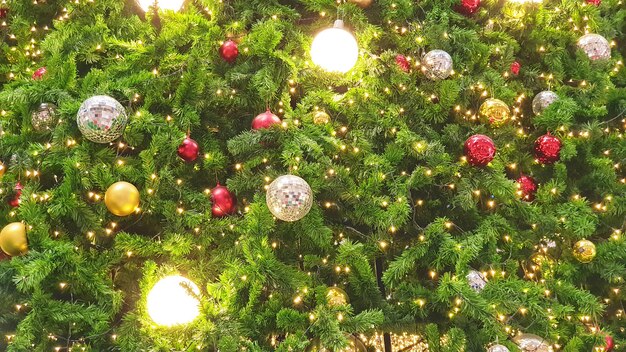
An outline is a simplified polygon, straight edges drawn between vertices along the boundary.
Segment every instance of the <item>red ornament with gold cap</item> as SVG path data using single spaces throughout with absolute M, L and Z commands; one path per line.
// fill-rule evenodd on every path
M 272 113 L 269 107 L 265 112 L 258 115 L 253 119 L 252 124 L 252 128 L 255 130 L 266 129 L 278 124 L 282 122 L 279 117 Z
M 214 217 L 223 217 L 234 214 L 236 210 L 236 206 L 237 202 L 236 198 L 230 191 L 226 186 L 222 186 L 218 183 L 216 187 L 211 190 L 212 213 Z
M 478 134 L 472 136 L 465 141 L 464 148 L 465 155 L 469 164 L 480 167 L 485 166 L 493 160 L 496 154 L 496 146 L 492 139 L 484 135 Z
M 199 154 L 199 148 L 198 143 L 194 140 L 187 136 L 179 146 L 177 152 L 178 156 L 187 162 L 191 162 L 196 160 Z
M 552 164 L 560 159 L 560 153 L 562 145 L 561 140 L 555 136 L 548 133 L 537 139 L 534 146 L 535 154 L 536 159 L 542 164 Z

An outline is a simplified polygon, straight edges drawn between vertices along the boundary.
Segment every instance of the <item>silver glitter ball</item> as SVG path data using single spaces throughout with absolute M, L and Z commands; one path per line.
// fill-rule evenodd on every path
M 40 132 L 44 132 L 52 130 L 57 125 L 58 121 L 58 117 L 57 106 L 53 104 L 49 103 L 41 103 L 38 107 L 31 115 L 31 123 L 35 131 Z
M 587 34 L 581 37 L 580 37 L 577 43 L 577 46 L 584 51 L 591 60 L 608 60 L 611 56 L 611 48 L 609 43 L 607 39 L 600 35 L 596 34 Z
M 488 348 L 487 352 L 510 352 L 510 350 L 505 346 L 498 344 L 494 345 L 492 345 L 492 346 Z
M 558 99 L 558 95 L 551 91 L 547 90 L 541 92 L 536 95 L 532 102 L 532 108 L 535 115 L 541 114 L 544 110 Z
M 520 334 L 513 338 L 513 340 L 518 346 L 522 352 L 553 352 L 553 350 L 549 344 L 548 341 L 536 335 L 532 334 Z
M 487 282 L 484 277 L 481 273 L 475 270 L 471 270 L 467 275 L 466 277 L 469 285 L 473 290 L 477 292 L 481 292 L 484 288 L 486 286 Z
M 80 130 L 84 137 L 93 142 L 100 143 L 109 143 L 121 137 L 128 122 L 128 117 L 124 108 L 117 100 L 108 96 L 93 96 L 82 103 L 77 115 L 77 123 Z
M 422 70 L 426 77 L 432 80 L 442 80 L 448 78 L 452 74 L 453 70 L 453 62 L 451 56 L 446 52 L 442 50 L 432 50 L 425 55 L 421 60 Z
M 298 176 L 290 175 L 283 175 L 274 180 L 269 186 L 267 190 L 266 199 L 267 205 L 272 214 L 277 218 L 281 220 L 291 222 L 299 220 L 306 216 L 310 210 L 313 202 L 313 193 L 307 182 Z

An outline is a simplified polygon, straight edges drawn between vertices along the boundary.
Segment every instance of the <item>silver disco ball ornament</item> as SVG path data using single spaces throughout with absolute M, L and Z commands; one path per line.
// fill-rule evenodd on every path
M 481 273 L 475 270 L 471 270 L 467 275 L 466 277 L 469 285 L 473 290 L 477 292 L 481 292 L 484 288 L 486 286 L 487 282 L 484 277 Z
M 510 352 L 510 350 L 505 346 L 498 344 L 494 345 L 492 345 L 492 346 L 488 348 L 487 352 Z
M 533 334 L 521 334 L 516 336 L 513 340 L 518 346 L 522 352 L 552 352 L 553 350 L 547 340 Z
M 41 103 L 37 108 L 31 115 L 31 123 L 35 131 L 40 132 L 44 132 L 52 130 L 57 125 L 58 121 L 58 117 L 57 106 L 53 104 L 49 103 Z
M 85 138 L 93 142 L 100 143 L 109 143 L 121 137 L 128 121 L 128 117 L 124 108 L 117 100 L 108 96 L 93 96 L 82 103 L 77 115 L 77 122 L 79 129 Z
M 547 90 L 541 92 L 536 95 L 532 102 L 532 108 L 535 115 L 539 115 L 547 108 L 558 99 L 558 95 L 551 91 Z
M 267 205 L 272 214 L 277 218 L 281 220 L 291 222 L 299 220 L 306 216 L 310 210 L 313 202 L 313 194 L 311 189 L 307 182 L 298 176 L 288 175 L 283 175 L 274 180 L 269 186 L 267 190 L 266 199 Z
M 431 80 L 442 80 L 448 78 L 452 74 L 453 70 L 453 62 L 451 56 L 446 52 L 442 50 L 433 50 L 429 52 L 422 58 L 421 65 L 423 73 Z
M 591 60 L 608 60 L 611 56 L 611 48 L 609 43 L 607 39 L 600 35 L 596 34 L 587 34 L 581 37 L 580 37 L 577 43 L 577 46 L 584 51 Z

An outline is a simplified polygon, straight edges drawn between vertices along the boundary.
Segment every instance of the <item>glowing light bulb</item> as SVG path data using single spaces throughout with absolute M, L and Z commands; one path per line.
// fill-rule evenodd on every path
M 337 20 L 332 28 L 326 29 L 317 34 L 313 41 L 311 48 L 311 57 L 314 63 L 327 71 L 344 73 L 353 68 L 357 61 L 359 53 L 359 49 L 355 37 L 349 32 L 344 29 L 343 21 Z
M 152 5 L 160 10 L 170 10 L 177 11 L 181 9 L 184 2 L 184 0 L 137 0 L 140 7 L 147 13 Z
M 199 315 L 199 301 L 190 292 L 196 295 L 200 294 L 198 286 L 187 278 L 176 275 L 163 278 L 154 285 L 148 294 L 147 299 L 147 310 L 150 317 L 156 324 L 167 327 L 190 323 Z

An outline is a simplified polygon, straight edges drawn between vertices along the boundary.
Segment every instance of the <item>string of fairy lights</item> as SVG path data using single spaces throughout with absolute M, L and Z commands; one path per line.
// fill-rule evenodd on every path
M 148 313 L 157 325 L 173 325 L 193 321 L 198 314 L 197 306 L 181 282 L 197 291 L 197 286 L 188 279 L 177 276 L 169 276 L 160 281 L 148 295 Z M 360 54 L 357 41 L 353 34 L 346 30 L 342 21 L 338 21 L 330 28 L 323 31 L 316 36 L 311 47 L 311 57 L 314 64 L 332 72 L 348 72 L 356 63 Z M 20 47 L 16 46 L 10 47 L 12 52 L 22 51 L 25 57 L 35 61 L 44 55 L 37 46 L 42 34 L 50 30 L 47 26 L 40 28 L 33 24 L 28 42 Z M 393 335 L 394 351 L 411 346 L 415 346 L 414 352 L 427 348 L 418 334 Z M 180 10 L 183 0 L 139 0 L 140 7 L 151 12 L 156 7 L 161 10 Z M 512 120 L 519 125 L 518 137 L 523 139 L 528 137 L 527 129 L 522 126 L 523 115 L 521 107 L 527 97 L 523 92 L 516 99 Z M 415 35 L 417 44 L 425 39 L 414 31 L 421 31 L 421 26 L 408 27 L 396 24 L 390 21 L 387 26 L 400 35 Z M 585 140 L 592 137 L 593 131 L 583 130 L 571 130 L 566 125 L 557 129 L 565 138 Z M 614 195 L 606 194 L 591 204 L 593 211 L 600 213 L 609 211 Z M 346 153 L 359 154 L 361 149 L 356 141 L 354 146 L 342 140 L 333 159 L 338 160 Z M 56 146 L 49 142 L 44 145 L 42 150 L 33 153 L 33 157 L 43 157 L 47 151 L 53 148 L 75 148 L 79 143 L 73 138 L 69 137 L 63 146 Z M 458 105 L 453 109 L 463 120 L 474 121 L 479 119 L 478 110 Z M 570 17 L 567 22 L 575 32 L 590 33 L 589 18 L 585 16 L 580 24 Z M 173 297 L 181 299 L 188 309 L 164 311 L 160 308 Z M 489 98 L 491 94 L 485 83 L 477 82 L 469 87 L 482 98 Z M 544 284 L 546 280 L 537 275 L 541 265 L 535 263 L 526 274 L 528 279 Z M 485 278 L 498 279 L 509 275 L 506 271 L 492 268 L 481 273 Z M 149 197 L 158 193 L 158 174 L 150 176 L 155 185 L 148 186 L 146 192 Z M 453 302 L 448 318 L 454 319 L 464 301 L 459 298 Z M 34 200 L 44 202 L 50 200 L 50 193 L 43 191 L 29 194 Z M 350 272 L 350 266 L 333 265 L 326 257 L 324 264 L 332 265 L 339 276 Z M 382 346 L 382 335 L 377 334 L 369 337 L 361 336 L 362 340 L 378 346 Z M 615 287 L 603 301 L 608 304 L 620 297 L 621 287 Z M 623 139 L 623 129 L 606 127 L 602 132 Z M 609 240 L 623 241 L 623 229 L 611 229 Z M 40 171 L 36 169 L 22 171 L 25 179 L 39 179 Z M 106 235 L 111 235 L 121 230 L 117 223 L 111 222 L 105 226 Z M 295 306 L 303 302 L 303 296 L 311 293 L 303 287 L 293 299 Z M 100 202 L 104 196 L 98 191 L 88 191 L 87 198 L 94 202 Z M 547 85 L 558 84 L 552 73 L 544 72 L 539 77 L 545 80 Z M 407 87 L 401 84 L 397 87 L 385 87 L 384 94 L 407 91 Z M 331 135 L 337 137 L 346 136 L 349 131 L 346 125 L 332 131 Z M 299 126 L 301 122 L 296 119 L 281 122 L 284 129 Z M 57 346 L 54 351 L 71 350 L 85 341 L 72 340 L 72 347 Z M 218 96 L 235 96 L 238 91 L 219 89 L 214 93 Z M 393 244 L 393 239 L 379 241 L 379 247 L 383 252 Z M 415 70 L 422 70 L 422 64 L 418 59 L 407 57 Z M 65 21 L 71 19 L 71 13 L 66 8 L 56 20 Z M 423 152 L 428 148 L 428 142 L 416 142 L 416 152 Z M 617 74 L 623 67 L 623 61 L 617 60 L 610 74 Z M 427 299 L 418 297 L 414 303 L 425 310 L 428 304 Z M 337 203 L 330 199 L 321 201 L 325 208 L 338 207 Z M 489 209 L 497 209 L 497 200 L 491 199 L 483 203 Z M 88 231 L 85 235 L 94 245 L 97 238 L 96 231 Z M 246 169 L 245 162 L 237 162 L 233 167 L 235 173 Z M 327 170 L 325 177 L 335 177 L 339 166 L 335 166 Z M 418 93 L 432 100 L 438 99 L 435 95 L 416 88 Z M 624 305 L 613 314 L 618 319 L 625 319 Z M 428 199 L 416 199 L 414 206 L 418 207 L 427 206 Z M 445 222 L 445 228 L 451 231 L 460 230 L 453 222 Z M 544 54 L 551 50 L 545 44 L 536 48 L 537 53 Z M 7 78 L 11 80 L 21 79 L 22 75 L 10 71 Z M 429 273 L 430 280 L 437 280 L 440 274 L 433 268 Z M 126 161 L 121 157 L 115 161 L 114 167 L 125 167 Z M 122 150 L 128 147 L 123 141 L 109 144 Z M 511 319 L 505 314 L 497 313 L 497 319 L 504 323 Z M 589 323 L 593 318 L 581 314 L 577 318 L 583 323 Z M 566 196 L 556 187 L 549 191 L 556 197 Z M 296 94 L 296 82 L 289 81 L 289 92 Z M 296 171 L 301 160 L 295 159 L 291 163 L 290 169 Z M 542 0 L 509 0 L 520 3 L 538 3 Z M 67 290 L 71 283 L 59 282 L 59 290 Z M 472 193 L 479 199 L 485 192 L 476 188 Z M 537 253 L 547 254 L 547 247 L 536 246 Z M 513 236 L 509 234 L 502 237 L 504 242 L 514 242 Z M 29 306 L 25 303 L 16 305 L 16 311 L 22 311 Z M 266 189 L 272 180 L 269 176 L 262 176 Z M 464 73 L 452 71 L 451 78 L 462 78 Z M 575 85 L 584 90 L 589 84 L 583 80 Z M 624 279 L 618 276 L 613 279 L 616 285 L 624 284 Z M 436 177 L 435 173 L 430 169 L 423 171 L 427 177 Z M 274 242 L 270 245 L 276 250 L 287 244 Z M 395 225 L 389 225 L 389 233 L 394 235 L 398 230 Z M 453 191 L 457 188 L 453 182 L 443 186 Z M 187 211 L 182 204 L 176 209 L 180 215 Z M 586 199 L 578 194 L 568 196 L 573 200 Z M 392 200 L 381 200 L 381 207 L 386 208 Z M 357 104 L 353 97 L 343 103 L 349 105 Z M 509 325 L 504 328 L 509 333 L 518 333 Z M 528 308 L 520 307 L 518 311 L 521 315 L 526 314 Z M 137 92 L 132 98 L 136 103 L 142 96 Z M 519 166 L 513 162 L 506 167 L 515 170 Z M 153 73 L 156 78 L 161 75 L 158 68 L 154 68 Z M 4 28 L 8 26 L 7 20 L 1 20 L 0 27 Z M 102 51 L 105 44 L 98 44 L 94 50 Z M 135 209 L 138 215 L 150 206 Z M 506 71 L 501 74 L 505 78 L 511 77 L 511 72 Z M 621 170 L 620 162 L 616 161 L 614 165 L 616 170 Z M 177 178 L 175 186 L 181 186 L 184 181 Z M 422 233 L 418 239 L 425 243 L 427 239 Z M 15 335 L 7 334 L 6 339 L 11 342 Z M 603 152 L 608 159 L 611 154 L 610 149 Z M 169 115 L 164 119 L 171 123 L 174 118 Z M 545 296 L 551 298 L 551 293 L 546 287 Z M 50 340 L 58 340 L 58 336 L 50 334 Z M 327 12 L 320 12 L 320 18 L 327 17 Z M 369 92 L 360 97 L 365 100 L 369 98 Z M 2 110 L 0 115 L 7 116 L 10 112 Z M 7 7 L 6 0 L 2 0 L 0 6 Z M 620 120 L 626 130 L 626 118 Z M 285 113 L 280 102 L 279 114 Z M 131 258 L 134 254 L 129 250 L 126 257 Z M 398 176 L 407 177 L 408 173 L 404 171 Z M 137 110 L 136 117 L 140 117 L 143 111 Z M 554 11 L 558 13 L 563 10 L 555 6 Z M 610 41 L 611 47 L 616 47 L 616 41 Z M 350 168 L 345 168 L 341 172 L 350 173 Z M 8 214 L 14 218 L 17 212 L 13 211 Z M 213 10 L 205 9 L 210 15 L 214 15 Z M 15 35 L 9 34 L 10 39 L 17 40 Z M 382 179 L 392 175 L 380 174 Z M 111 339 L 116 340 L 118 335 L 112 334 Z M 524 11 L 520 10 L 519 18 L 523 17 Z M 619 180 L 626 185 L 626 177 Z M 589 328 L 596 333 L 596 325 Z M 559 343 L 551 346 L 559 350 Z M 391 135 L 396 134 L 397 130 L 391 129 Z M 211 154 L 205 154 L 206 159 L 212 158 Z M 567 320 L 577 319 L 572 314 Z M 394 201 L 405 202 L 402 197 Z M 466 162 L 465 157 L 461 157 L 460 162 Z M 201 228 L 197 227 L 193 231 L 199 232 Z M 523 27 L 524 23 L 520 21 L 518 26 Z M 329 52 L 338 53 L 330 57 Z M 494 26 L 493 20 L 487 26 Z M 339 239 L 345 236 L 341 231 Z M 54 231 L 55 238 L 60 232 Z M 204 193 L 211 194 L 207 188 Z M 244 212 L 250 210 L 246 205 Z

